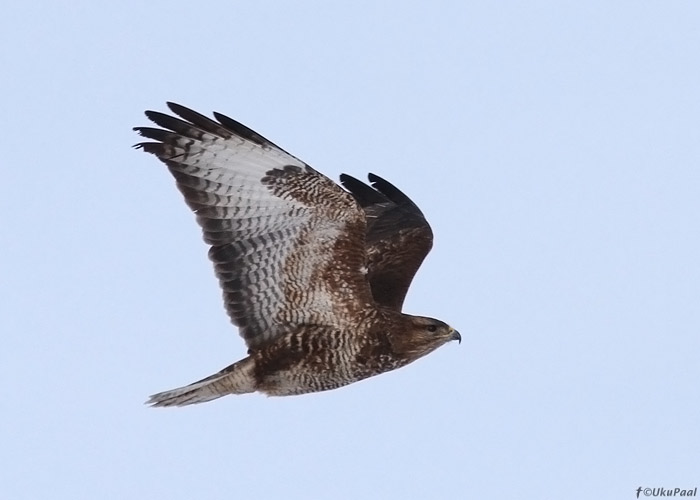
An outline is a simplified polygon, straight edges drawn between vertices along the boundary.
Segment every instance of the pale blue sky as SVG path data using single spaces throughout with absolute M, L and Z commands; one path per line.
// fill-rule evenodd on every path
M 0 499 L 211 499 L 510 498 L 633 499 L 638 486 L 700 487 L 700 168 L 700 5 L 697 1 L 487 2 L 177 2 L 44 2 L 7 4 L 0 19 L 2 116 L 0 305 L 2 405 Z M 163 110 L 169 99 L 208 113 L 216 109 L 243 122 L 329 176 L 374 172 L 397 184 L 417 202 L 433 225 L 437 242 L 408 295 L 406 311 L 442 318 L 463 332 L 463 344 L 452 343 L 409 367 L 331 392 L 277 400 L 251 394 L 184 409 L 149 409 L 142 404 L 149 394 L 194 381 L 244 356 L 244 344 L 227 320 L 197 226 L 161 163 L 129 147 L 138 140 L 130 127 L 145 124 L 144 108 Z

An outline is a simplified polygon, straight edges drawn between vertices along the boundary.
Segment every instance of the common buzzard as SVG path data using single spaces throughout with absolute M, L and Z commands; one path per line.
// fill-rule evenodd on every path
M 162 128 L 137 127 L 133 130 L 151 141 L 135 145 L 165 162 L 201 228 L 222 290 L 226 310 L 248 346 L 248 356 L 213 375 L 189 385 L 154 395 L 147 402 L 155 406 L 178 406 L 209 401 L 225 395 L 259 391 L 272 396 L 295 395 L 337 388 L 408 364 L 452 340 L 461 341 L 460 333 L 440 320 L 401 313 L 402 304 L 413 277 L 432 245 L 432 230 L 417 206 L 392 184 L 370 173 L 371 187 L 348 175 L 341 175 L 342 187 L 242 124 L 216 112 L 215 121 L 180 105 L 167 103 L 177 117 L 149 110 L 145 116 Z

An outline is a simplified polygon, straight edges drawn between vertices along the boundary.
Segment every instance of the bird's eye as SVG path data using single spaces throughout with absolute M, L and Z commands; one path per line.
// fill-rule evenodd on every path
M 431 332 L 436 332 L 437 330 L 437 326 L 435 325 L 428 325 L 427 328 L 428 331 Z

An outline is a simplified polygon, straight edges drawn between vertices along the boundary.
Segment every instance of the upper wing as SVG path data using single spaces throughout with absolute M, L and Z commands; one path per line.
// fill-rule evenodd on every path
M 342 174 L 340 178 L 343 185 L 355 198 L 365 211 L 367 222 L 367 234 L 366 239 L 368 259 L 368 275 L 374 300 L 380 305 L 400 311 L 412 279 L 432 246 L 433 237 L 431 228 L 419 208 L 401 191 L 385 180 L 373 174 L 367 175 L 372 187 L 346 174 Z
M 227 312 L 250 348 L 258 348 L 294 325 L 309 324 L 342 325 L 353 321 L 353 312 L 374 304 L 364 272 L 366 266 L 364 213 L 352 197 L 337 184 L 243 125 L 216 112 L 215 121 L 177 104 L 168 103 L 169 107 L 179 118 L 152 111 L 145 112 L 148 118 L 164 129 L 137 126 L 138 134 L 157 142 L 143 142 L 135 146 L 155 155 L 166 164 L 202 228 L 205 242 L 211 245 L 209 253 L 222 288 Z

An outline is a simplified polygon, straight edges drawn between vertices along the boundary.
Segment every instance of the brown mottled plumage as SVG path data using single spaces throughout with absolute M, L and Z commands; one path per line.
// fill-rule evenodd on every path
M 258 391 L 277 397 L 332 389 L 406 365 L 452 340 L 461 340 L 458 332 L 437 319 L 402 314 L 401 308 L 412 278 L 432 246 L 432 230 L 416 205 L 395 186 L 370 173 L 371 187 L 347 175 L 340 176 L 346 190 L 247 127 L 217 112 L 215 121 L 182 106 L 168 102 L 176 117 L 148 110 L 146 116 L 162 128 L 136 127 L 138 134 L 153 141 L 136 145 L 165 163 L 199 222 L 223 292 L 225 307 L 249 348 L 249 356 L 213 375 L 193 384 L 152 396 L 148 402 L 156 406 L 176 406 L 204 402 L 226 395 Z

